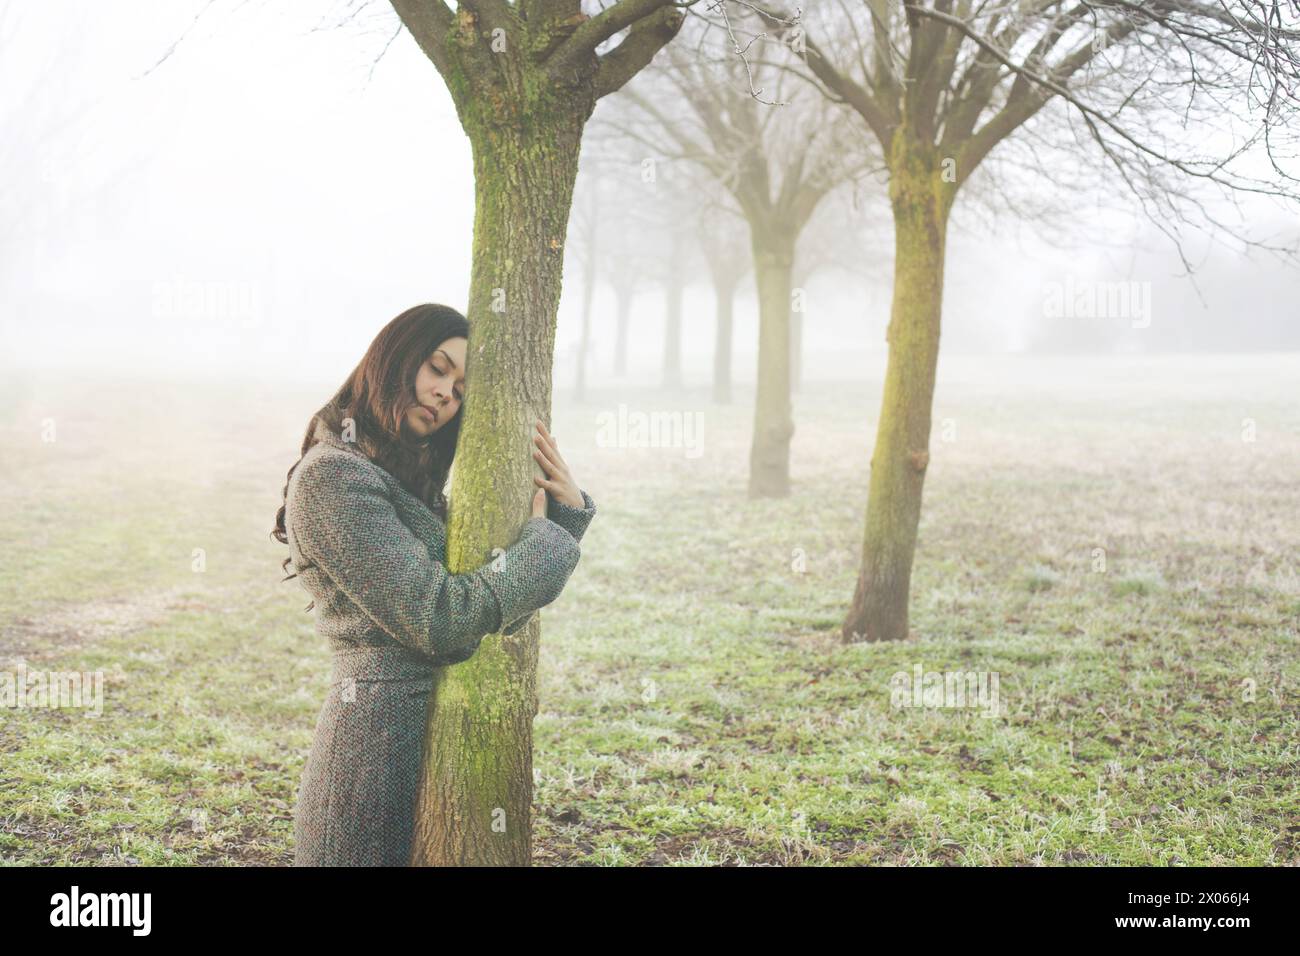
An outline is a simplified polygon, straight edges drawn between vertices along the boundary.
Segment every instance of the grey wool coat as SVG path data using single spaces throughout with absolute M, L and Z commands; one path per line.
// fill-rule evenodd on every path
M 595 504 L 583 490 L 584 509 L 575 509 L 547 497 L 547 517 L 529 518 L 516 541 L 499 558 L 472 572 L 452 575 L 446 568 L 446 532 L 443 520 L 363 452 L 318 421 L 317 439 L 290 476 L 286 500 L 286 530 L 294 571 L 315 602 L 315 626 L 333 652 L 331 685 L 316 726 L 295 809 L 295 866 L 407 866 L 410 857 L 428 703 L 435 668 L 468 660 L 487 634 L 517 632 L 534 612 L 557 598 L 580 558 L 579 543 L 595 512 Z

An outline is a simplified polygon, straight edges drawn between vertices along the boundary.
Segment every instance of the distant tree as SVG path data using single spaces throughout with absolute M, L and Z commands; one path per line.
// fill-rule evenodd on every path
M 809 90 L 763 63 L 736 58 L 729 34 L 693 20 L 689 34 L 625 89 L 624 95 L 603 118 L 651 156 L 665 156 L 697 166 L 730 195 L 748 224 L 760 314 L 757 393 L 748 492 L 756 498 L 789 494 L 789 448 L 794 429 L 790 398 L 790 360 L 791 274 L 798 237 L 817 206 L 832 188 L 861 171 L 867 144 L 838 114 L 838 109 L 807 95 Z
M 565 268 L 574 265 L 582 269 L 582 312 L 580 338 L 576 351 L 574 390 L 576 402 L 586 401 L 586 375 L 590 357 L 592 310 L 598 276 L 603 264 L 601 220 L 608 202 L 608 197 L 602 198 L 602 181 L 599 170 L 589 165 L 580 168 L 575 187 L 575 200 L 574 213 L 570 218 L 567 244 L 570 254 L 565 257 Z
M 708 266 L 715 297 L 715 324 L 712 398 L 716 404 L 729 404 L 732 399 L 732 364 L 735 296 L 740 282 L 752 267 L 745 223 L 735 203 L 724 193 L 714 200 L 700 205 L 695 230 L 704 260 Z
M 799 392 L 802 380 L 804 357 L 804 321 L 819 308 L 810 290 L 811 279 L 822 272 L 846 277 L 865 288 L 868 283 L 885 281 L 888 249 L 884 248 L 881 223 L 873 214 L 865 215 L 854 194 L 863 184 L 855 181 L 841 185 L 819 205 L 800 237 L 792 270 L 793 302 L 791 321 L 791 384 L 793 392 Z
M 752 30 L 797 36 L 802 53 L 794 69 L 835 103 L 846 105 L 876 140 L 886 160 L 895 230 L 895 270 L 887 371 L 871 469 L 861 570 L 842 632 L 846 640 L 900 640 L 908 635 L 908 599 L 926 469 L 939 339 L 946 238 L 951 210 L 962 187 L 982 170 L 985 184 L 998 177 L 984 164 L 991 154 L 1043 127 L 1061 129 L 1077 118 L 1100 154 L 1169 236 L 1190 209 L 1205 209 L 1185 187 L 1198 182 L 1232 193 L 1254 192 L 1296 200 L 1295 177 L 1283 169 L 1283 143 L 1293 133 L 1300 54 L 1295 2 L 1176 0 L 1023 0 L 1013 3 L 954 0 L 894 3 L 883 0 L 846 0 L 836 7 L 819 8 L 820 22 L 794 24 L 778 10 L 759 10 Z M 1249 137 L 1238 146 L 1228 101 L 1262 107 Z M 1248 176 L 1237 159 L 1262 140 L 1274 179 Z M 1034 164 L 1039 174 L 1053 168 L 1041 159 Z M 1191 133 L 1180 141 L 1174 122 Z

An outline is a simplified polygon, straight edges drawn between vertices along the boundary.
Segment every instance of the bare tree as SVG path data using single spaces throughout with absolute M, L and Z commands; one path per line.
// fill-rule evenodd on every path
M 751 268 L 745 222 L 733 200 L 724 193 L 715 200 L 700 205 L 694 228 L 708 267 L 715 295 L 715 331 L 712 399 L 717 404 L 729 404 L 732 399 L 732 363 L 735 295 L 740 282 Z
M 689 224 L 699 219 L 702 203 L 686 164 L 652 161 L 624 165 L 625 169 L 635 169 L 637 175 L 631 183 L 625 175 L 622 194 L 635 211 L 637 236 L 641 249 L 638 259 L 643 276 L 660 287 L 663 297 L 663 336 L 661 386 L 668 392 L 683 388 L 682 356 L 686 290 L 702 273 L 700 257 Z
M 642 141 L 626 137 L 620 124 L 628 118 L 628 110 L 617 99 L 597 109 L 584 149 L 597 152 L 613 189 L 611 206 L 620 223 L 606 234 L 606 243 L 614 243 L 604 261 L 604 274 L 618 292 L 620 317 L 616 367 L 617 375 L 625 371 L 627 300 L 638 280 L 659 283 L 665 292 L 665 341 L 663 382 L 668 388 L 680 385 L 680 338 L 685 280 L 699 272 L 698 263 L 705 263 L 717 297 L 713 389 L 715 400 L 730 401 L 732 310 L 736 288 L 748 268 L 749 249 L 744 221 L 730 194 L 716 190 L 716 182 L 690 162 L 673 156 L 647 155 Z
M 638 290 L 643 287 L 648 277 L 644 265 L 648 252 L 639 241 L 638 216 L 634 208 L 618 204 L 606 214 L 605 221 L 607 226 L 602 243 L 605 253 L 602 275 L 615 293 L 615 333 L 612 371 L 617 378 L 627 375 L 628 339 L 631 307 Z
M 980 170 L 985 187 L 998 179 L 984 164 L 988 155 L 1049 129 L 1087 133 L 1071 149 L 1093 148 L 1175 243 L 1177 224 L 1194 221 L 1188 213 L 1247 244 L 1265 245 L 1233 232 L 1216 219 L 1189 185 L 1217 186 L 1227 195 L 1250 192 L 1295 199 L 1294 178 L 1281 167 L 1283 141 L 1295 114 L 1298 67 L 1295 2 L 1186 0 L 1003 0 L 944 0 L 892 3 L 882 0 L 839 0 L 818 25 L 792 28 L 780 11 L 757 14 L 754 29 L 787 35 L 803 56 L 793 69 L 835 102 L 847 106 L 879 143 L 887 162 L 895 235 L 895 273 L 884 396 L 872 461 L 861 570 L 843 632 L 846 640 L 903 639 L 908 634 L 908 597 L 926 467 L 939 339 L 946 236 L 951 210 L 962 187 Z M 1261 111 L 1244 143 L 1223 146 L 1214 134 L 1235 132 L 1229 96 Z M 1242 172 L 1244 154 L 1262 141 L 1275 181 Z
M 834 186 L 863 169 L 867 143 L 842 119 L 836 121 L 837 108 L 820 101 L 777 70 L 733 56 L 730 34 L 693 21 L 689 42 L 678 43 L 626 89 L 617 113 L 602 118 L 651 155 L 664 155 L 695 165 L 730 194 L 748 224 L 760 310 L 758 379 L 748 493 L 755 497 L 777 497 L 789 494 L 789 448 L 794 429 L 790 399 L 791 273 L 797 239 L 820 201 Z M 758 96 L 772 87 L 770 102 Z M 684 108 L 669 108 L 676 101 Z
M 468 313 L 473 329 L 467 369 L 469 384 L 448 525 L 447 565 L 454 574 L 478 568 L 515 536 L 526 519 L 536 464 L 529 453 L 532 422 L 550 419 L 554 342 L 565 238 L 583 131 L 598 99 L 622 88 L 676 33 L 684 16 L 672 0 L 619 0 L 588 16 L 577 0 L 459 0 L 454 10 L 441 0 L 391 0 L 402 22 L 443 78 L 471 144 L 475 182 L 475 217 Z M 527 864 L 531 858 L 532 721 L 537 709 L 535 667 L 540 639 L 536 618 L 517 634 L 486 640 L 474 658 L 442 675 L 431 703 L 425 770 L 417 814 L 413 864 Z M 492 720 L 484 721 L 481 701 L 491 701 Z M 480 730 L 471 736 L 461 731 L 471 721 Z
M 107 93 L 87 96 L 78 89 L 88 83 L 78 72 L 81 51 L 93 41 L 93 23 L 76 20 L 63 25 L 54 44 L 37 32 L 41 24 L 32 22 L 33 7 L 7 0 L 0 3 L 0 129 L 0 245 L 0 287 L 6 296 L 2 325 L 18 328 L 35 302 L 34 289 L 40 285 L 39 274 L 53 263 L 53 253 L 70 224 L 105 226 L 126 214 L 130 204 L 129 186 L 141 176 L 149 158 L 142 142 L 128 156 L 108 156 L 94 140 L 94 121 Z M 35 49 L 35 57 L 18 55 Z
M 567 246 L 570 254 L 565 256 L 565 266 L 578 265 L 582 268 L 582 313 L 580 338 L 576 354 L 574 389 L 575 401 L 586 401 L 586 375 L 590 352 L 592 311 L 597 278 L 603 261 L 601 241 L 603 237 L 600 221 L 608 203 L 608 196 L 602 197 L 604 183 L 599 169 L 588 163 L 580 166 L 575 189 L 575 207 L 569 223 Z
M 820 204 L 801 235 L 796 251 L 792 275 L 794 293 L 791 321 L 791 388 L 796 394 L 801 386 L 804 357 L 803 342 L 805 320 L 818 311 L 809 286 L 813 277 L 820 273 L 834 273 L 866 286 L 868 281 L 885 281 L 888 250 L 883 247 L 883 220 L 874 208 L 868 211 L 861 208 L 857 194 L 863 183 L 855 181 L 842 184 Z
M 651 272 L 658 267 L 658 258 L 663 250 L 645 239 L 654 232 L 654 210 L 648 207 L 654 195 L 641 188 L 640 180 L 644 171 L 610 139 L 608 127 L 593 120 L 584 137 L 580 184 L 585 176 L 601 184 L 592 214 L 599 219 L 596 281 L 606 281 L 615 294 L 615 328 L 612 372 L 618 378 L 627 374 L 627 348 L 631 307 L 636 293 L 653 279 Z M 578 251 L 586 244 L 585 225 L 575 233 Z M 597 107 L 596 117 L 606 107 Z

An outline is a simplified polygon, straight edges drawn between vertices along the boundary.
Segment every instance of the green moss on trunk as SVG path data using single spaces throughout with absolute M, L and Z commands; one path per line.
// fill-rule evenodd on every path
M 753 442 L 751 446 L 749 492 L 750 497 L 783 497 L 789 494 L 789 449 L 794 427 L 790 395 L 790 340 L 791 284 L 795 237 L 751 226 L 752 242 L 760 317 L 758 363 Z
M 946 226 L 956 185 L 942 180 L 937 152 L 900 128 L 892 145 L 890 190 L 896 237 L 894 292 L 887 336 L 889 350 L 882 403 L 871 467 L 861 568 L 852 604 L 842 628 L 847 641 L 901 640 L 907 638 L 910 578 L 917 537 L 924 479 L 929 460 L 929 438 L 939 344 Z
M 465 573 L 491 561 L 494 548 L 509 547 L 529 516 L 534 474 L 541 474 L 530 455 L 534 421 L 550 422 L 552 363 L 565 238 L 583 127 L 592 103 L 536 102 L 511 118 L 501 102 L 487 103 L 482 113 L 462 112 L 474 153 L 476 207 L 468 314 L 471 324 L 466 373 L 469 384 L 450 495 L 447 562 L 452 573 Z M 430 703 L 424 779 L 418 806 L 412 863 L 430 865 L 527 865 L 531 860 L 532 722 L 537 710 L 535 674 L 540 633 L 537 619 L 512 636 L 490 635 L 471 660 L 439 671 Z

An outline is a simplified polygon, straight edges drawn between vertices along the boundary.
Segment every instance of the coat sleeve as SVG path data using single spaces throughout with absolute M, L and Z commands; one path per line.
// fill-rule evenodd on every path
M 503 622 L 516 622 L 558 597 L 581 555 L 572 535 L 547 518 L 529 518 L 516 541 L 497 559 L 472 572 L 452 575 L 442 563 L 430 557 L 427 545 L 400 519 L 382 477 L 366 462 L 355 455 L 324 455 L 302 465 L 290 518 L 299 552 L 314 563 L 389 636 L 445 665 L 472 657 L 483 636 L 500 631 Z
M 580 509 L 571 507 L 559 502 L 547 494 L 547 516 L 549 520 L 559 525 L 571 534 L 576 542 L 580 542 L 596 511 L 594 502 L 585 490 L 580 489 L 584 502 L 584 508 Z M 530 613 L 507 624 L 501 632 L 511 636 L 522 628 L 531 616 Z
M 594 502 L 585 490 L 580 490 L 585 506 L 580 509 L 571 507 L 556 500 L 547 492 L 547 517 L 568 531 L 576 541 L 580 542 L 596 511 Z

